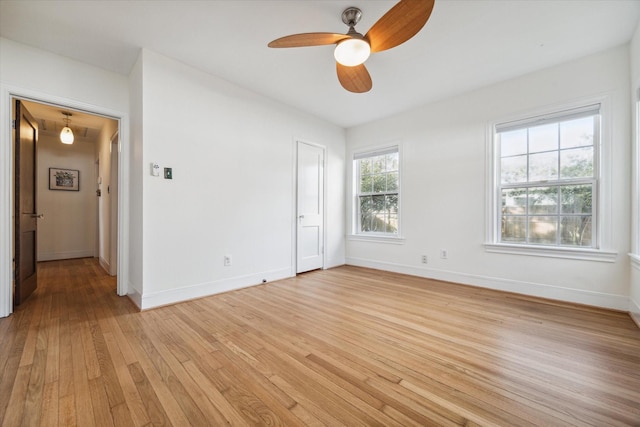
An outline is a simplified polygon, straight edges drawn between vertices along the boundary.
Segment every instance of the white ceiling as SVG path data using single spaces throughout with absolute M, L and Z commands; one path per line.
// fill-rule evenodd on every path
M 312 31 L 344 33 L 347 29 L 340 19 L 345 7 L 356 6 L 362 9 L 363 17 L 356 29 L 364 34 L 396 2 L 384 0 L 310 1 L 234 0 L 186 1 L 66 1 L 0 0 L 0 36 L 127 75 L 142 48 L 150 49 L 263 95 L 325 119 L 343 127 L 350 127 L 394 114 L 411 108 L 626 43 L 632 36 L 640 16 L 640 0 L 436 0 L 432 16 L 420 33 L 399 47 L 372 55 L 366 64 L 373 80 L 373 90 L 364 94 L 349 93 L 341 87 L 336 77 L 332 46 L 280 49 L 269 49 L 266 44 L 279 36 Z

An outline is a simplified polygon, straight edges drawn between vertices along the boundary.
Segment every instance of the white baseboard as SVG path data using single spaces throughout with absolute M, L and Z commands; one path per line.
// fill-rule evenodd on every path
M 369 260 L 357 258 L 346 258 L 346 264 L 351 265 L 365 267 L 439 280 L 509 292 L 538 297 L 599 307 L 627 312 L 629 308 L 629 298 L 625 296 L 560 287 L 552 285 L 528 282 L 442 270 Z
M 68 259 L 83 258 L 94 257 L 95 253 L 93 250 L 79 250 L 75 251 L 57 252 L 52 252 L 38 253 L 38 262 L 44 261 L 63 260 Z
M 126 295 L 131 299 L 131 300 L 137 307 L 140 311 L 142 308 L 142 295 L 136 290 L 134 288 L 130 283 L 129 285 L 129 289 L 133 290 Z
M 128 294 L 141 310 L 145 310 L 158 307 L 177 303 L 230 291 L 261 284 L 265 281 L 269 282 L 286 278 L 293 276 L 290 268 L 283 268 L 285 269 L 276 270 L 209 282 L 148 294 L 143 292 L 139 299 L 139 303 L 136 295 Z
M 99 263 L 100 265 L 104 270 L 107 274 L 110 274 L 110 265 L 103 257 L 99 257 Z
M 639 328 L 640 328 L 640 304 L 632 299 L 633 298 L 629 298 L 629 314 Z

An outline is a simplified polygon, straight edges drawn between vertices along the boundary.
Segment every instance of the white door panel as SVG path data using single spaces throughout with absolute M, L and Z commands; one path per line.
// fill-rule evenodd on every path
M 298 185 L 297 200 L 297 272 L 299 273 L 323 267 L 323 250 L 324 232 L 323 228 L 324 172 L 324 149 L 319 147 L 301 142 L 298 142 L 297 152 L 298 156 L 297 167 L 297 181 Z

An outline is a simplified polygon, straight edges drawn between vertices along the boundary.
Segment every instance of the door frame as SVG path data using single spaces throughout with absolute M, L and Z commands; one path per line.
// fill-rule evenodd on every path
M 12 237 L 0 239 L 0 318 L 8 316 L 13 312 L 13 265 L 14 223 L 13 216 L 14 200 L 13 177 L 14 171 L 13 158 L 14 152 L 12 138 L 12 99 L 18 99 L 36 102 L 80 111 L 117 120 L 119 137 L 118 150 L 118 182 L 119 186 L 118 199 L 118 233 L 117 294 L 121 296 L 128 294 L 128 245 L 128 212 L 129 182 L 128 141 L 126 137 L 129 133 L 129 118 L 127 113 L 81 102 L 71 99 L 52 95 L 15 86 L 0 85 L 0 122 L 7 126 L 0 126 L 0 171 L 0 235 Z
M 328 150 L 327 146 L 306 140 L 302 138 L 293 138 L 293 154 L 292 158 L 293 168 L 292 178 L 293 182 L 292 189 L 293 189 L 292 198 L 292 243 L 291 276 L 297 276 L 297 258 L 298 250 L 297 246 L 298 238 L 298 153 L 299 142 L 309 145 L 314 146 L 323 150 L 323 193 L 322 197 L 323 201 L 322 236 L 323 252 L 322 265 L 321 269 L 326 269 L 326 264 L 327 232 L 326 228 L 327 206 L 327 182 Z

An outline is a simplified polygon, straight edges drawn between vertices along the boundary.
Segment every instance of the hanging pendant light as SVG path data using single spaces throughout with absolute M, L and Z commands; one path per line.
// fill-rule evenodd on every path
M 74 140 L 74 136 L 72 131 L 70 127 L 69 126 L 70 119 L 68 118 L 73 114 L 66 112 L 61 113 L 66 116 L 64 120 L 65 120 L 65 126 L 62 130 L 60 134 L 60 139 L 62 143 L 67 144 L 73 144 Z

